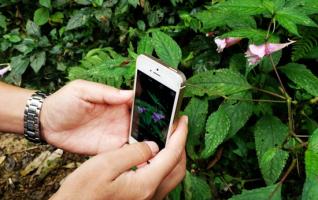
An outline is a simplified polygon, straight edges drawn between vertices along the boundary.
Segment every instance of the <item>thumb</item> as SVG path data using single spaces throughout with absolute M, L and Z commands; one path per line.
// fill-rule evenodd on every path
M 91 82 L 83 80 L 75 80 L 68 84 L 68 87 L 72 88 L 73 90 L 77 90 L 77 91 L 80 95 L 79 97 L 85 101 L 93 103 L 102 104 L 122 104 L 128 102 L 130 102 L 133 96 L 133 92 L 130 90 L 120 90 L 116 88 L 102 84 L 98 83 Z

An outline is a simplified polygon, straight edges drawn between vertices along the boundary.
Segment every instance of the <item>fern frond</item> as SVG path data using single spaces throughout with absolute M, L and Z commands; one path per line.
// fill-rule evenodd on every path
M 302 58 L 306 57 L 307 54 L 311 52 L 314 47 L 318 46 L 318 32 L 309 28 L 308 29 L 304 29 L 302 34 L 300 35 L 304 36 L 294 44 L 292 50 L 292 56 L 291 58 L 293 62 L 294 62 Z

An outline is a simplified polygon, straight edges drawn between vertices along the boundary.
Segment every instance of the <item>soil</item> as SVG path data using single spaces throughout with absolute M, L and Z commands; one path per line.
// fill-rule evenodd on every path
M 87 157 L 69 153 L 64 151 L 63 155 L 48 161 L 46 166 L 44 163 L 43 159 L 39 161 L 35 159 L 44 152 L 44 154 L 49 155 L 57 149 L 49 145 L 40 145 L 29 142 L 22 137 L 14 134 L 7 134 L 9 133 L 1 134 L 0 132 L 0 199 L 8 200 L 17 199 L 49 199 L 58 189 L 63 179 L 83 162 L 87 159 Z M 38 164 L 40 166 L 33 166 L 26 174 L 26 168 L 31 162 Z

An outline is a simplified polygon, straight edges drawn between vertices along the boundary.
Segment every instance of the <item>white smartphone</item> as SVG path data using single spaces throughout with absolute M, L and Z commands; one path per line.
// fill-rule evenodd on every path
M 136 69 L 134 87 L 134 99 L 131 118 L 130 129 L 130 143 L 138 141 L 153 141 L 157 143 L 160 149 L 164 148 L 166 142 L 172 131 L 174 121 L 176 118 L 181 105 L 186 78 L 182 72 L 166 65 L 159 61 L 159 60 L 149 56 L 143 55 L 138 55 L 136 63 Z

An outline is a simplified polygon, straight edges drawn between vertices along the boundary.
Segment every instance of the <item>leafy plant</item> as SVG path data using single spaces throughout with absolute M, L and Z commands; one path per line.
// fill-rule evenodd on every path
M 158 57 L 164 62 L 184 72 L 188 78 L 184 102 L 182 107 L 183 113 L 189 116 L 189 135 L 186 149 L 188 157 L 187 172 L 184 182 L 169 195 L 170 199 L 316 199 L 318 165 L 316 155 L 318 121 L 318 99 L 317 42 L 318 0 L 250 0 L 186 1 L 179 0 L 163 1 L 108 0 L 54 1 L 39 1 L 35 7 L 33 2 L 0 0 L 2 10 L 0 14 L 0 31 L 1 63 L 11 63 L 12 71 L 5 77 L 6 81 L 31 87 L 44 87 L 52 91 L 67 81 L 80 78 L 125 88 L 132 88 L 136 56 L 143 53 Z M 217 46 L 214 41 L 216 37 L 223 41 L 222 54 L 216 51 Z M 226 39 L 233 38 L 239 39 L 237 44 L 229 44 Z M 285 43 L 290 39 L 296 42 L 282 48 L 281 43 Z M 18 14 L 12 10 L 17 7 Z

